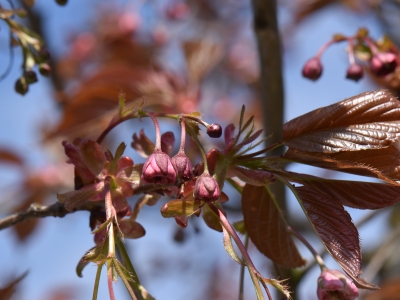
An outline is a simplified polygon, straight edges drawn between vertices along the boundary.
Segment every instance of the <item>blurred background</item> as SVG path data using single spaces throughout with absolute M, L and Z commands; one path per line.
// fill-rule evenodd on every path
M 26 7 L 29 16 L 17 20 L 42 36 L 50 53 L 51 77 L 39 76 L 38 82 L 29 86 L 29 92 L 22 97 L 14 91 L 15 82 L 21 75 L 22 47 L 13 48 L 12 69 L 1 82 L 0 125 L 0 218 L 28 207 L 32 203 L 50 204 L 57 201 L 56 194 L 73 189 L 73 166 L 67 164 L 61 142 L 78 136 L 95 139 L 105 127 L 118 103 L 118 92 L 124 91 L 127 101 L 139 101 L 144 98 L 150 109 L 180 113 L 200 111 L 205 121 L 224 125 L 238 121 L 241 106 L 245 103 L 247 116 L 256 115 L 256 127 L 262 127 L 261 100 L 259 96 L 259 70 L 257 46 L 252 26 L 252 4 L 245 0 L 163 0 L 135 1 L 71 0 L 63 7 L 54 1 L 39 0 L 30 8 L 29 1 L 13 0 L 14 7 Z M 334 45 L 322 56 L 323 76 L 314 83 L 301 76 L 302 67 L 334 33 L 354 35 L 360 27 L 367 27 L 375 40 L 387 34 L 395 42 L 399 42 L 400 1 L 392 0 L 282 0 L 277 3 L 283 55 L 284 93 L 284 121 L 289 120 L 319 107 L 328 105 L 363 92 L 381 88 L 390 88 L 396 95 L 400 89 L 395 78 L 376 79 L 368 75 L 357 83 L 344 78 L 349 64 L 345 44 Z M 187 229 L 181 230 L 172 219 L 164 219 L 159 212 L 163 199 L 155 206 L 143 208 L 137 220 L 146 228 L 146 236 L 125 242 L 143 286 L 157 299 L 238 299 L 239 266 L 225 254 L 221 234 L 207 227 L 201 218 L 191 217 Z M 15 288 L 13 299 L 42 300 L 91 299 L 96 269 L 94 265 L 86 266 L 80 279 L 74 270 L 80 258 L 95 244 L 89 229 L 89 212 L 77 212 L 60 219 L 50 217 L 25 223 L 0 231 L 0 289 L 28 270 L 27 275 Z M 390 208 L 374 214 L 372 219 L 359 227 L 367 279 L 385 287 L 379 293 L 362 295 L 367 299 L 400 299 L 400 294 L 399 257 L 395 255 L 398 244 L 392 230 L 397 224 L 396 209 Z M 130 145 L 133 134 L 144 128 L 146 134 L 154 141 L 155 134 L 150 119 L 125 121 L 106 138 L 104 145 L 114 152 L 120 141 Z M 292 226 L 299 229 L 320 252 L 323 246 L 313 232 L 295 198 L 287 193 L 287 218 Z M 320 268 L 313 265 L 296 288 L 297 299 L 316 299 L 316 282 Z M 10 33 L 4 21 L 0 26 L 0 72 L 5 71 L 10 61 Z M 287 169 L 329 178 L 356 179 L 360 178 L 305 166 L 289 165 Z M 272 263 L 250 244 L 250 253 L 262 275 L 275 277 Z M 241 220 L 239 196 L 227 186 L 225 191 L 231 198 L 225 206 L 230 221 Z M 180 130 L 176 123 L 161 121 L 162 132 L 172 130 L 179 141 Z M 348 209 L 356 225 L 372 212 Z M 245 278 L 245 299 L 255 299 L 255 294 L 249 278 Z M 124 287 L 120 280 L 116 285 L 116 299 L 129 299 Z M 105 276 L 100 281 L 99 299 L 109 299 Z M 145 161 L 132 148 L 127 147 L 126 154 L 139 164 Z M 308 250 L 299 244 L 302 255 L 309 261 L 314 261 Z M 332 259 L 327 258 L 326 263 L 331 269 L 339 268 Z M 10 1 L 0 0 L 1 7 L 10 9 Z M 200 157 L 194 157 L 194 164 L 200 161 Z M 133 204 L 137 197 L 128 200 Z

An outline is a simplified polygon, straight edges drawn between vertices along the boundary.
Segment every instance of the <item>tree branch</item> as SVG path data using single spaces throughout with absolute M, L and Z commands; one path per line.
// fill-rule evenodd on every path
M 29 208 L 19 212 L 13 214 L 5 218 L 0 220 L 0 230 L 4 229 L 22 222 L 37 218 L 44 218 L 50 216 L 61 218 L 72 212 L 66 210 L 63 203 L 57 202 L 53 204 L 45 206 L 37 203 L 32 203 Z M 84 209 L 81 210 L 88 210 L 88 208 Z
M 104 202 L 99 201 L 97 202 L 87 202 L 83 204 L 77 208 L 72 212 L 65 209 L 64 204 L 60 202 L 57 202 L 51 205 L 41 205 L 37 203 L 32 203 L 30 207 L 24 210 L 10 215 L 0 220 L 0 230 L 4 229 L 22 222 L 24 222 L 32 219 L 49 217 L 51 216 L 61 218 L 70 213 L 77 211 L 92 211 L 101 208 Z M 144 185 L 140 185 L 134 189 L 135 194 L 140 194 L 160 190 L 160 186 L 155 186 L 152 184 L 146 184 Z M 164 187 L 171 187 L 174 185 L 167 185 Z

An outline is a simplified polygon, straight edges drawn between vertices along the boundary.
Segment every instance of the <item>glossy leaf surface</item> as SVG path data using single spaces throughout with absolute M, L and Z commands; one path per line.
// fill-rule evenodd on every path
M 334 104 L 310 112 L 292 120 L 286 123 L 283 128 L 283 140 L 287 146 L 303 151 L 330 153 L 334 153 L 342 151 L 355 151 L 388 147 L 391 143 L 400 140 L 400 103 L 390 92 L 383 90 L 379 90 L 372 92 L 364 93 Z
M 378 289 L 375 285 L 369 283 L 360 277 L 362 266 L 361 253 L 358 232 L 351 219 L 350 215 L 344 210 L 343 206 L 327 195 L 307 186 L 296 187 L 297 195 L 300 200 L 308 218 L 325 247 L 330 254 L 339 264 L 343 269 L 354 281 L 357 286 L 367 289 Z

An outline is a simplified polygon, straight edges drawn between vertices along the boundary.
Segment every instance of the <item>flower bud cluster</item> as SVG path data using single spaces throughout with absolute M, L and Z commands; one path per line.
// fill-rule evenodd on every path
M 347 37 L 340 35 L 335 36 L 334 38 L 322 46 L 317 55 L 306 62 L 302 70 L 302 76 L 314 81 L 321 77 L 323 70 L 323 66 L 321 62 L 321 57 L 324 51 L 330 46 L 335 43 L 346 41 L 348 42 L 349 67 L 346 72 L 346 78 L 352 80 L 357 81 L 364 77 L 364 69 L 367 65 L 363 66 L 355 61 L 356 55 L 359 60 L 368 62 L 370 72 L 377 77 L 384 77 L 394 72 L 399 63 L 397 48 L 379 44 L 379 42 L 373 41 L 368 35 L 368 31 L 365 29 L 360 29 L 356 35 L 352 37 Z
M 144 164 L 141 177 L 144 182 L 163 185 L 180 184 L 190 181 L 193 177 L 193 167 L 191 161 L 186 155 L 184 151 L 186 131 L 185 128 L 185 121 L 181 121 L 182 131 L 181 143 L 179 152 L 172 158 L 166 153 L 161 150 L 157 140 L 154 151 L 147 159 Z M 193 194 L 195 199 L 205 201 L 214 201 L 219 199 L 221 193 L 217 181 L 206 171 L 201 175 L 197 177 L 195 184 Z M 217 124 L 212 124 L 207 127 L 207 132 L 210 136 L 217 137 L 221 136 L 222 132 L 221 126 Z M 156 136 L 160 136 L 158 121 L 152 116 L 152 118 L 156 128 Z M 170 141 L 174 140 L 171 136 Z M 172 150 L 173 146 L 169 145 Z M 209 127 L 211 132 L 211 135 L 209 131 Z

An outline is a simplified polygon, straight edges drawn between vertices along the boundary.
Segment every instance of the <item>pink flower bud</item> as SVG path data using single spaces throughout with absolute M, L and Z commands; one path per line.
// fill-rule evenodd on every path
M 318 279 L 318 283 L 317 294 L 319 300 L 333 300 L 337 299 L 346 300 L 353 300 L 357 298 L 359 294 L 358 289 L 349 278 L 346 277 L 341 271 L 337 270 L 324 270 L 320 275 Z
M 148 183 L 161 184 L 171 184 L 175 183 L 177 177 L 177 173 L 175 168 L 169 156 L 165 153 L 158 149 L 156 149 L 153 154 L 148 157 L 143 167 L 142 175 L 142 179 Z
M 350 79 L 356 81 L 361 80 L 359 79 L 363 78 L 364 72 L 362 66 L 359 65 L 354 63 L 355 64 L 351 64 L 347 70 L 346 77 L 348 79 Z
M 302 70 L 302 76 L 314 81 L 318 79 L 321 76 L 323 68 L 321 62 L 319 58 L 315 57 L 313 57 L 307 61 Z
M 388 52 L 384 53 L 380 53 L 373 56 L 370 63 L 371 70 L 376 76 L 381 77 L 382 77 L 394 72 L 398 64 L 397 58 L 395 54 Z
M 221 137 L 222 133 L 222 128 L 219 124 L 215 123 L 207 126 L 207 133 L 210 137 L 214 138 L 218 138 Z
M 183 181 L 185 182 L 190 180 L 193 176 L 193 168 L 190 160 L 184 153 L 180 152 L 172 158 L 172 162 L 174 165 L 177 171 L 177 176 L 179 181 Z
M 220 195 L 220 191 L 219 186 L 217 182 L 212 176 L 207 173 L 203 173 L 202 175 L 197 178 L 194 189 L 193 194 L 194 192 L 194 197 L 196 200 L 211 201 L 215 201 L 219 199 Z

